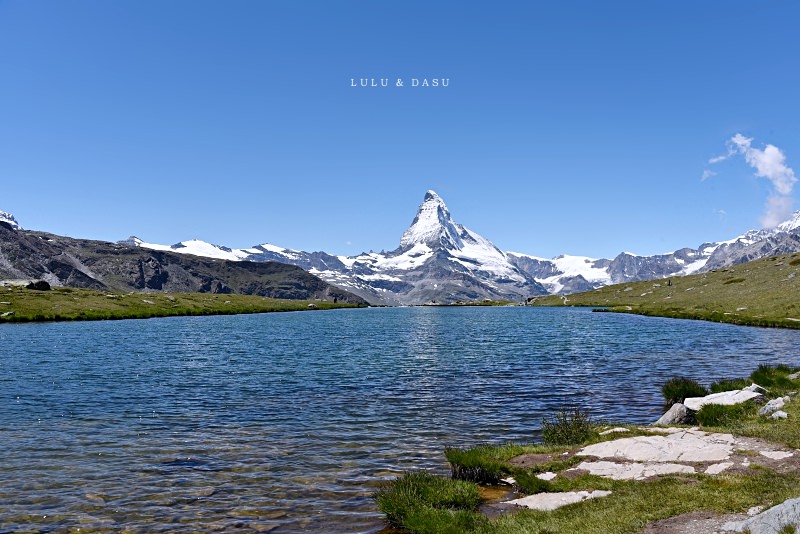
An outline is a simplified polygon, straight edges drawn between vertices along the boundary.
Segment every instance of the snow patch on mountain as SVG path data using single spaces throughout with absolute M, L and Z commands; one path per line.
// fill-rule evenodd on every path
M 5 223 L 9 225 L 13 230 L 20 230 L 22 229 L 15 218 L 11 213 L 0 211 L 0 223 Z
M 444 202 L 435 191 L 428 190 L 416 216 L 411 225 L 403 234 L 400 241 L 400 247 L 403 248 L 423 243 L 432 248 L 442 247 L 452 249 L 460 249 L 464 246 L 459 235 L 459 230 L 453 222 L 448 209 Z
M 584 291 L 614 283 L 687 275 L 800 248 L 800 210 L 775 229 L 753 230 L 727 241 L 701 244 L 697 249 L 686 248 L 663 254 L 646 256 L 623 252 L 613 259 L 599 259 L 582 256 L 564 255 L 549 259 L 521 253 L 502 251 L 486 238 L 454 221 L 444 201 L 433 191 L 428 190 L 409 228 L 402 234 L 399 247 L 391 252 L 367 252 L 354 256 L 335 256 L 322 252 L 305 252 L 265 243 L 244 249 L 232 249 L 195 239 L 168 246 L 145 242 L 134 236 L 121 243 L 135 246 L 229 260 L 276 261 L 302 267 L 329 283 L 352 292 L 376 304 L 422 304 L 434 301 L 444 303 L 462 300 L 499 299 L 520 300 L 539 294 Z

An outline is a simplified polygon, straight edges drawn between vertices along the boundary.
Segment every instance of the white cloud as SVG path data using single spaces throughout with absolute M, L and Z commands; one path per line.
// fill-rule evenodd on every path
M 701 181 L 704 181 L 709 178 L 716 175 L 718 173 L 705 169 L 702 174 Z
M 790 196 L 770 195 L 767 200 L 765 213 L 760 220 L 763 226 L 767 228 L 773 228 L 790 218 L 792 214 L 792 199 Z
M 725 160 L 738 153 L 744 156 L 745 161 L 755 170 L 755 175 L 770 180 L 773 190 L 767 200 L 764 214 L 760 220 L 765 227 L 774 227 L 788 218 L 792 212 L 792 192 L 797 179 L 792 169 L 786 165 L 786 159 L 784 153 L 776 146 L 768 144 L 763 149 L 753 148 L 752 144 L 753 140 L 738 133 L 727 142 L 727 154 L 711 158 L 709 164 L 717 163 Z M 703 174 L 703 180 L 715 175 L 706 169 Z

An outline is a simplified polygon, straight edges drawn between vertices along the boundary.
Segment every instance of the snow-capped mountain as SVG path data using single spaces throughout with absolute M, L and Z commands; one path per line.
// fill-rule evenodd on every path
M 323 252 L 311 253 L 264 244 L 245 249 L 232 249 L 196 240 L 186 241 L 170 246 L 147 243 L 136 237 L 120 242 L 128 245 L 231 260 L 276 261 L 300 266 L 328 282 L 377 304 L 400 304 L 445 303 L 486 299 L 507 299 L 519 301 L 529 296 L 548 293 L 544 286 L 514 264 L 511 258 L 485 238 L 454 221 L 444 201 L 433 191 L 428 190 L 411 225 L 401 237 L 399 248 L 387 253 L 370 252 L 351 257 L 330 255 Z
M 685 275 L 723 267 L 773 255 L 800 251 L 800 211 L 774 229 L 753 230 L 728 241 L 701 244 L 698 248 L 684 248 L 662 255 L 644 256 L 623 252 L 611 260 L 564 255 L 549 259 L 521 253 L 500 251 L 492 242 L 454 221 L 444 201 L 433 191 L 428 190 L 411 225 L 401 236 L 399 248 L 387 253 L 368 252 L 357 256 L 336 256 L 321 252 L 312 253 L 281 247 L 266 243 L 245 249 L 233 249 L 196 240 L 186 241 L 170 246 L 147 243 L 133 236 L 121 244 L 229 260 L 276 261 L 301 267 L 329 283 L 356 294 L 375 304 L 421 304 L 433 302 L 444 303 L 485 299 L 506 299 L 519 301 L 532 296 L 548 293 L 571 293 L 589 290 L 609 284 Z
M 13 215 L 4 211 L 0 211 L 0 223 L 4 223 L 8 225 L 12 230 L 20 230 L 21 228 Z

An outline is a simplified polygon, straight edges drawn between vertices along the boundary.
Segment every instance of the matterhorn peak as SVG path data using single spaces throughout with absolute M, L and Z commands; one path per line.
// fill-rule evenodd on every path
M 4 223 L 9 226 L 13 230 L 20 230 L 21 228 L 13 215 L 4 211 L 0 211 L 0 223 Z
M 400 244 L 401 248 L 411 247 L 418 244 L 425 244 L 433 249 L 445 248 L 450 249 L 461 249 L 463 245 L 458 227 L 452 220 L 448 209 L 445 203 L 435 191 L 427 190 L 423 202 L 420 206 L 411 226 L 404 232 Z

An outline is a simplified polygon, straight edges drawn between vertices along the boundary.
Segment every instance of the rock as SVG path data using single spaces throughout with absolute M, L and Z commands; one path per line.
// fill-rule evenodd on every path
M 43 291 L 51 290 L 51 287 L 49 283 L 43 280 L 32 282 L 26 285 L 26 289 L 38 290 Z
M 791 380 L 800 380 L 800 372 L 795 372 L 797 373 L 789 374 L 787 378 Z
M 783 408 L 785 404 L 789 399 L 788 395 L 787 397 L 781 397 L 771 400 L 761 408 L 757 411 L 759 415 L 768 415 L 779 410 Z
M 600 432 L 600 435 L 606 435 L 614 433 L 622 433 L 629 432 L 630 430 L 626 428 L 620 427 L 616 427 Z
M 774 460 L 780 460 L 788 458 L 794 455 L 792 452 L 784 451 L 760 451 L 761 455 Z
M 726 470 L 735 464 L 732 462 L 721 462 L 723 463 L 712 464 L 705 470 L 705 474 L 710 475 L 716 475 Z
M 536 474 L 536 478 L 543 480 L 548 481 L 552 480 L 557 477 L 557 474 L 553 472 L 548 472 Z
M 580 470 L 588 471 L 590 474 L 615 480 L 642 480 L 658 475 L 682 473 L 689 474 L 695 474 L 695 469 L 691 466 L 674 463 L 658 463 L 654 462 L 640 463 L 636 462 L 632 463 L 619 463 L 608 461 L 597 461 L 593 462 L 583 462 L 569 471 Z
M 500 479 L 500 481 L 505 483 L 509 485 L 515 485 L 516 483 L 516 479 L 512 477 L 508 477 L 506 478 Z
M 743 391 L 749 391 L 763 394 L 767 394 L 768 390 L 754 383 L 749 386 L 743 388 Z
M 143 302 L 147 304 L 155 304 L 154 301 L 153 301 L 146 299 L 142 299 L 142 303 Z
M 686 424 L 690 422 L 693 417 L 684 404 L 680 403 L 676 403 L 671 406 L 669 410 L 665 413 L 653 424 L 658 425 Z
M 319 307 L 315 304 L 313 303 L 309 303 L 307 307 L 310 309 L 316 309 Z
M 9 312 L 5 312 L 1 314 L 0 313 L 0 317 L 8 317 L 14 315 L 15 312 L 13 311 L 7 311 Z
M 579 491 L 556 493 L 541 493 L 506 502 L 512 504 L 536 510 L 548 511 L 556 509 L 566 505 L 575 503 L 594 498 L 603 497 L 611 494 L 611 491 L 597 490 L 593 491 Z
M 780 410 L 778 410 L 770 415 L 769 418 L 777 420 L 778 419 L 787 419 L 788 417 L 788 413 L 784 411 Z
M 728 459 L 733 452 L 735 443 L 734 437 L 729 434 L 712 434 L 693 429 L 678 429 L 677 431 L 664 435 L 630 437 L 589 445 L 578 451 L 575 455 L 643 462 L 719 462 Z
M 696 412 L 705 404 L 735 405 L 750 401 L 761 403 L 765 403 L 766 399 L 762 393 L 745 389 L 741 390 L 734 390 L 711 394 L 704 397 L 694 397 L 685 399 L 684 404 L 689 410 Z
M 752 517 L 743 521 L 726 523 L 722 527 L 722 531 L 745 532 L 752 534 L 778 534 L 784 531 L 783 528 L 789 526 L 800 527 L 800 498 L 795 498 L 784 502 Z

